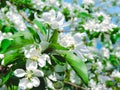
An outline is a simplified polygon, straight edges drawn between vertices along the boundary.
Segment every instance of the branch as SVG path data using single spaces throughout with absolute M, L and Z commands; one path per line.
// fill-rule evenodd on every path
M 23 13 L 20 13 L 20 14 L 25 20 L 31 24 L 33 24 L 33 22 L 29 19 L 24 16 Z
M 86 89 L 77 85 L 70 82 L 64 81 L 65 84 L 68 84 L 74 87 L 79 90 L 86 90 Z

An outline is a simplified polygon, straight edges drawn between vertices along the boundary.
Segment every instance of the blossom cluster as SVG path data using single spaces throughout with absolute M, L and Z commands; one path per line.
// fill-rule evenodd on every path
M 0 3 L 0 83 L 1 89 L 5 88 L 5 90 L 48 90 L 75 90 L 75 89 L 79 90 L 83 89 L 88 90 L 120 90 L 120 47 L 119 49 L 120 41 L 120 27 L 114 22 L 112 22 L 114 15 L 108 13 L 104 11 L 104 7 L 100 8 L 97 2 L 106 3 L 108 2 L 105 0 L 82 0 L 81 4 L 75 0 L 71 3 L 65 2 L 65 0 L 22 0 L 24 1 L 18 0 L 11 0 L 7 1 L 5 0 L 2 5 Z M 110 0 L 111 8 L 115 2 L 111 2 L 114 0 Z M 117 2 L 116 7 L 118 3 Z

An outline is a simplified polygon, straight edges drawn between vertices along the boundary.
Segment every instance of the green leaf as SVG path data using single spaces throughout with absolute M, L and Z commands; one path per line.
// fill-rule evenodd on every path
M 80 12 L 78 15 L 78 17 L 91 17 L 91 15 L 85 12 Z
M 5 26 L 4 28 L 4 32 L 6 32 L 6 33 L 11 31 L 11 27 L 9 26 Z
M 70 50 L 68 48 L 64 47 L 57 43 L 50 43 L 48 47 L 44 52 L 44 53 L 48 53 L 54 50 Z
M 11 76 L 13 72 L 11 69 L 2 79 L 2 83 L 0 85 L 4 85 L 8 80 Z
M 52 43 L 57 43 L 58 39 L 58 31 L 56 30 L 54 30 L 53 35 L 51 37 L 49 42 Z
M 4 54 L 5 56 L 4 60 L 4 64 L 5 66 L 15 61 L 16 59 L 17 61 L 18 55 L 20 58 L 21 54 L 17 51 L 19 50 L 13 50 L 11 51 L 10 51 Z
M 5 40 L 2 40 L 1 44 L 1 48 L 0 53 L 2 53 L 6 51 L 11 44 L 11 41 L 7 39 L 3 39 Z
M 12 37 L 13 38 L 12 42 L 10 46 L 7 50 L 7 51 L 12 50 L 19 49 L 27 45 L 33 44 L 34 42 L 34 40 L 32 34 L 28 32 L 19 32 L 15 33 Z
M 110 38 L 113 44 L 115 44 L 120 37 L 120 34 L 118 33 L 116 34 L 111 34 Z
M 57 43 L 55 44 L 56 43 L 52 43 L 49 45 L 49 49 L 50 48 L 57 50 L 70 50 L 68 48 L 64 47 Z
M 43 34 L 44 35 L 48 34 L 47 33 L 45 26 L 39 21 L 36 20 L 32 21 L 36 24 L 39 29 Z
M 36 41 L 36 42 L 40 42 L 41 41 L 39 36 L 35 30 L 33 28 L 29 27 L 28 28 L 30 32 L 33 36 Z
M 55 72 L 64 72 L 66 69 L 66 65 L 62 66 L 64 65 L 60 65 L 58 63 L 55 67 Z
M 104 17 L 103 16 L 99 16 L 98 19 L 101 23 L 104 19 Z
M 2 20 L 0 20 L 0 30 L 1 30 L 3 25 L 2 24 Z
M 62 13 L 64 14 L 66 20 L 67 22 L 70 18 L 70 12 L 68 8 L 64 8 Z
M 61 52 L 61 53 L 65 59 L 75 71 L 78 75 L 83 81 L 87 86 L 88 84 L 88 75 L 87 68 L 84 62 L 78 57 L 74 54 L 73 53 L 64 51 L 65 52 Z

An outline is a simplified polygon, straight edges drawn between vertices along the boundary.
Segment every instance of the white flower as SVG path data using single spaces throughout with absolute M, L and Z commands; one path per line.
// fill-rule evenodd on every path
M 39 63 L 37 64 L 41 67 L 44 67 L 46 64 L 46 60 L 50 65 L 51 63 L 49 56 L 46 54 L 41 54 L 41 46 L 38 46 L 40 47 L 36 49 L 36 47 L 32 47 L 30 50 L 26 50 L 24 51 L 26 59 L 27 58 L 28 58 L 27 62 L 34 62 Z
M 41 47 L 40 45 L 38 48 L 34 47 L 31 47 L 30 50 L 24 50 L 25 57 L 33 60 L 37 60 L 40 55 L 41 55 L 41 50 L 42 52 Z
M 42 18 L 38 18 L 35 12 L 35 18 L 39 21 L 41 21 L 50 25 L 52 29 L 56 29 L 63 30 L 63 26 L 64 28 L 67 24 L 64 23 L 65 19 L 64 16 L 60 11 L 56 13 L 55 10 L 51 9 L 53 10 L 51 10 L 48 12 L 44 12 L 41 17 Z
M 71 33 L 65 33 L 67 34 L 63 33 L 60 33 L 59 36 L 58 42 L 62 45 L 66 47 L 70 47 L 74 45 L 75 43 L 74 39 Z
M 110 53 L 108 49 L 104 47 L 102 49 L 102 53 L 104 57 L 109 58 Z
M 86 5 L 94 4 L 95 3 L 94 0 L 83 0 L 83 2 L 82 3 Z
M 44 75 L 44 73 L 40 70 L 37 69 L 37 63 L 35 62 L 27 62 L 26 65 L 26 71 L 25 71 L 22 69 L 17 69 L 14 71 L 14 75 L 21 78 L 21 77 L 25 77 L 21 79 L 20 78 L 19 87 L 21 89 L 28 89 L 26 88 L 30 89 L 34 87 L 38 87 L 40 85 L 40 81 L 39 81 L 38 77 L 43 77 Z
M 31 0 L 32 3 L 34 8 L 39 9 L 37 10 L 41 10 L 45 7 L 45 3 L 41 0 Z
M 98 61 L 96 63 L 97 67 L 97 71 L 100 72 L 101 72 L 102 68 L 103 70 L 103 66 L 102 62 Z
M 115 52 L 115 56 L 119 58 L 120 58 L 120 51 L 116 51 L 118 52 Z
M 112 69 L 113 67 L 111 63 L 107 61 L 106 64 L 106 65 L 105 69 L 108 70 Z
M 81 80 L 80 79 L 75 72 L 75 71 L 72 70 L 70 73 L 70 80 L 72 83 L 79 84 L 81 83 Z
M 59 7 L 60 5 L 58 0 L 46 0 L 46 6 L 54 6 Z
M 114 24 L 111 22 L 111 20 L 110 16 L 105 14 L 106 13 L 100 12 L 98 13 L 94 13 L 94 16 L 97 17 L 96 19 L 89 20 L 83 25 L 86 30 L 90 30 L 92 33 L 92 31 L 99 32 L 108 32 L 108 31 L 113 29 L 114 28 L 118 26 Z M 100 22 L 101 21 L 97 19 L 99 17 L 102 16 L 103 18 L 104 19 Z
M 44 54 L 42 55 L 38 58 L 38 64 L 40 67 L 44 67 L 46 64 L 46 60 L 50 65 L 51 63 L 49 56 L 46 54 Z
M 92 59 L 93 59 L 93 55 L 92 55 L 84 44 L 83 42 L 82 44 L 82 40 L 85 35 L 86 37 L 86 34 L 84 33 L 77 33 L 73 35 L 71 34 L 73 33 L 61 33 L 60 32 L 58 41 L 62 46 L 69 47 L 70 48 L 72 52 L 76 53 L 83 61 L 84 61 L 88 60 L 83 57 L 88 57 Z
M 14 23 L 15 27 L 19 30 L 23 31 L 27 28 L 26 27 L 25 23 L 22 17 L 18 12 L 19 11 L 17 11 L 15 6 L 10 5 L 10 9 L 6 14 L 6 16 L 10 21 Z
M 49 75 L 48 78 L 53 81 L 57 81 L 56 75 L 57 74 L 53 73 Z
M 53 82 L 47 78 L 46 79 L 47 87 L 52 88 L 50 89 L 55 90 Z
M 89 86 L 95 87 L 96 85 L 96 83 L 92 78 L 89 82 Z
M 120 78 L 120 72 L 116 70 L 114 70 L 111 75 L 111 77 L 115 77 Z

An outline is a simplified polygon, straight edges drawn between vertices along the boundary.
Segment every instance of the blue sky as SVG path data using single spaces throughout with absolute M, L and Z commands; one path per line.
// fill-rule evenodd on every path
M 66 2 L 72 2 L 72 0 L 63 0 Z M 80 4 L 82 1 L 82 0 L 78 0 Z

